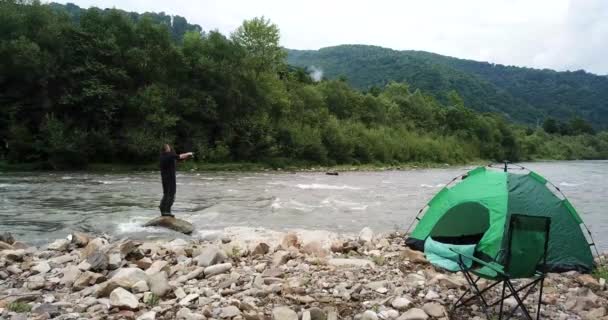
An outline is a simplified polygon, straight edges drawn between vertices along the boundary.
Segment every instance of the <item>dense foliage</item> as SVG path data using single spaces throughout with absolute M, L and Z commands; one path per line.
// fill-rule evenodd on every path
M 488 112 L 497 112 L 515 121 L 535 125 L 550 117 L 566 121 L 577 116 L 590 122 L 598 129 L 608 129 L 608 77 L 594 75 L 583 71 L 561 72 L 509 66 L 459 59 L 421 51 L 398 51 L 380 47 L 359 45 L 344 45 L 312 51 L 289 50 L 289 60 L 291 64 L 303 67 L 315 66 L 322 69 L 330 80 L 344 75 L 352 85 L 360 89 L 368 90 L 374 86 L 382 86 L 391 81 L 405 81 L 415 87 L 430 93 L 442 102 L 447 102 L 447 91 L 456 90 L 462 96 L 466 104 L 477 111 Z
M 162 142 L 174 143 L 178 150 L 192 150 L 210 162 L 260 162 L 278 166 L 290 164 L 340 164 L 417 162 L 460 163 L 477 159 L 516 160 L 535 158 L 571 159 L 608 158 L 608 133 L 592 134 L 578 130 L 547 132 L 542 129 L 528 129 L 510 124 L 501 115 L 476 113 L 467 107 L 458 91 L 447 91 L 442 101 L 404 83 L 390 83 L 366 93 L 355 90 L 342 80 L 314 81 L 305 70 L 286 65 L 285 51 L 279 47 L 279 28 L 263 17 L 248 20 L 229 37 L 213 31 L 203 33 L 195 26 L 176 30 L 175 25 L 153 15 L 137 15 L 113 9 L 61 10 L 61 6 L 0 0 L 0 137 L 6 144 L 5 156 L 11 162 L 43 162 L 54 168 L 82 167 L 92 162 L 116 163 L 150 162 L 155 160 Z

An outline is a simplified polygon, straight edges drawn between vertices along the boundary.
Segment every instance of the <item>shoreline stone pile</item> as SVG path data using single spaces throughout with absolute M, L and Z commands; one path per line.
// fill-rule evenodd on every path
M 295 233 L 282 234 L 279 241 L 242 241 L 238 238 L 223 236 L 208 240 L 187 240 L 181 239 L 144 241 L 93 236 L 77 232 L 39 248 L 17 241 L 10 235 L 0 236 L 0 319 L 134 319 L 141 320 L 164 319 L 195 320 L 215 319 L 220 320 L 394 320 L 448 319 L 449 308 L 468 286 L 460 273 L 446 273 L 428 264 L 423 254 L 405 247 L 403 234 L 374 234 L 370 228 L 364 228 L 358 236 L 344 236 L 336 240 L 316 239 L 305 241 Z M 545 283 L 542 313 L 544 319 L 607 319 L 608 293 L 604 279 L 571 272 L 563 274 L 549 274 Z M 479 303 L 475 302 L 453 315 L 451 319 L 484 319 Z M 535 291 L 527 299 L 531 307 L 538 296 Z M 506 307 L 515 307 L 515 301 L 511 298 L 504 303 Z M 498 289 L 489 293 L 493 298 L 500 293 Z M 480 280 L 482 288 L 488 284 Z

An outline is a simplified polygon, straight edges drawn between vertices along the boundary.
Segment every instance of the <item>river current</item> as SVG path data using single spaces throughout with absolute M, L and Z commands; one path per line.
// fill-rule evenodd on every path
M 247 227 L 274 230 L 305 229 L 351 233 L 368 226 L 375 231 L 404 230 L 427 201 L 453 178 L 473 168 L 469 167 L 373 172 L 345 172 L 337 176 L 306 172 L 208 173 L 178 173 L 177 195 L 173 210 L 177 216 L 194 223 L 198 235 L 228 227 Z M 158 215 L 158 207 L 162 192 L 159 172 L 145 172 L 112 174 L 53 172 L 0 173 L 0 232 L 10 231 L 21 240 L 37 243 L 64 237 L 72 230 L 108 234 L 121 237 L 160 237 L 173 235 L 160 229 L 142 227 L 142 223 Z M 600 250 L 608 250 L 608 161 L 574 161 L 526 163 L 522 164 L 546 177 L 561 189 L 578 210 L 593 234 Z

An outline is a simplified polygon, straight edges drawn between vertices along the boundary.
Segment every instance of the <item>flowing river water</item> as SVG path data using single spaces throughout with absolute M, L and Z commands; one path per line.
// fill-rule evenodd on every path
M 400 171 L 368 172 L 345 172 L 337 176 L 303 172 L 178 173 L 178 192 L 173 210 L 176 215 L 192 222 L 196 229 L 195 236 L 230 227 L 247 227 L 274 230 L 298 229 L 343 232 L 357 232 L 366 225 L 377 231 L 404 230 L 427 201 L 449 181 L 473 167 L 451 167 L 440 169 L 419 169 Z M 64 237 L 72 230 L 108 234 L 121 237 L 158 237 L 175 235 L 161 229 L 141 227 L 144 222 L 158 215 L 158 206 L 162 191 L 158 172 L 145 172 L 112 174 L 51 172 L 47 173 L 35 172 L 14 173 L 0 173 L 0 232 L 9 231 L 21 240 L 37 243 Z M 562 190 L 578 210 L 593 234 L 600 250 L 608 251 L 608 161 L 529 162 L 523 165 L 545 176 Z

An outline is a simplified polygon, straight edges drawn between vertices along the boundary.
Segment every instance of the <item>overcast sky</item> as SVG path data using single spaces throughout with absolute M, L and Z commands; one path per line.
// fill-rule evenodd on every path
M 562 70 L 575 70 L 582 69 L 599 74 L 608 74 L 608 0 L 378 0 L 372 1 L 352 0 L 234 0 L 75 0 L 59 2 L 72 2 L 82 7 L 116 8 L 139 12 L 152 11 L 184 16 L 189 22 L 201 25 L 204 30 L 217 29 L 227 35 L 240 25 L 243 20 L 264 15 L 280 27 L 283 45 L 288 48 L 299 49 L 313 49 L 342 44 L 370 44 L 399 49 L 423 50 L 463 58 L 513 65 Z

